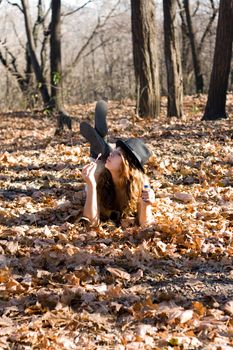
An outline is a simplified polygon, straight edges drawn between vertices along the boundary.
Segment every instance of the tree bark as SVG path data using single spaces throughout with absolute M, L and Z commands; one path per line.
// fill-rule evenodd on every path
M 187 23 L 191 47 L 192 55 L 194 69 L 196 88 L 196 93 L 202 93 L 204 88 L 203 77 L 201 70 L 201 66 L 199 58 L 199 55 L 197 51 L 197 47 L 196 40 L 193 29 L 189 5 L 189 0 L 183 0 L 184 9 L 185 9 Z
M 225 118 L 227 117 L 226 110 L 226 98 L 230 69 L 232 53 L 233 31 L 233 0 L 220 0 L 219 13 L 216 38 L 214 58 L 213 63 L 210 81 L 207 104 L 204 113 L 203 120 L 215 120 Z
M 137 106 L 137 111 L 140 116 L 145 117 L 150 116 L 155 117 L 159 115 L 160 109 L 160 92 L 159 75 L 156 37 L 154 0 L 131 0 L 131 20 L 132 30 L 133 52 L 134 66 L 136 82 Z
M 65 113 L 63 109 L 62 96 L 62 76 L 61 53 L 61 0 L 52 0 L 51 5 L 52 10 L 52 14 L 50 26 L 50 70 L 51 92 L 51 96 L 50 107 L 56 112 L 57 120 L 57 125 L 55 134 L 61 134 L 65 124 L 71 131 L 72 125 L 71 118 Z
M 61 110 L 62 108 L 61 94 L 62 82 L 61 54 L 61 27 L 60 23 L 61 11 L 61 0 L 52 0 L 52 15 L 50 27 L 50 71 L 51 93 L 51 105 L 57 110 Z
M 41 70 L 38 60 L 36 55 L 34 42 L 32 32 L 32 27 L 30 18 L 29 13 L 29 9 L 28 0 L 21 0 L 22 4 L 25 23 L 26 32 L 28 43 L 29 50 L 32 64 L 38 85 L 42 98 L 44 105 L 47 109 L 50 103 L 50 98 L 46 83 Z
M 165 57 L 167 73 L 167 88 L 168 94 L 167 117 L 176 117 L 181 118 L 183 114 L 183 84 L 182 69 L 180 53 L 179 42 L 177 36 L 176 10 L 177 0 L 163 0 L 164 22 L 164 39 Z

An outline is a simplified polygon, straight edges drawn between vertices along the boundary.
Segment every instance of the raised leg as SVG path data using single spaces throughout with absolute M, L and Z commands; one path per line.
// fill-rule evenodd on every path
M 102 155 L 100 159 L 105 160 L 106 160 L 108 156 L 111 151 L 111 148 L 104 140 L 99 134 L 96 130 L 96 129 L 86 122 L 81 122 L 80 125 L 80 131 L 81 135 L 85 137 L 85 138 L 90 144 L 90 156 L 93 158 L 97 158 L 98 154 L 101 153 Z
M 108 132 L 107 122 L 106 117 L 107 117 L 108 107 L 107 103 L 103 100 L 101 100 L 96 103 L 95 112 L 95 128 L 99 135 L 103 138 L 105 138 Z

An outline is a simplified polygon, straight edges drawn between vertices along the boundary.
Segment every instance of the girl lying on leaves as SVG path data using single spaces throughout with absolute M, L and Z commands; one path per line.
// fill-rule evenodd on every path
M 83 167 L 82 174 L 83 178 L 86 183 L 86 199 L 83 213 L 83 217 L 93 225 L 98 225 L 99 220 L 112 219 L 116 224 L 120 224 L 122 218 L 135 216 L 139 225 L 149 224 L 153 222 L 152 207 L 155 198 L 154 191 L 150 188 L 148 179 L 144 172 L 144 166 L 151 154 L 145 144 L 139 138 L 130 138 L 126 140 L 117 140 L 116 147 L 113 151 L 105 140 L 108 130 L 106 120 L 107 110 L 107 106 L 106 102 L 102 100 L 96 103 L 95 116 L 95 128 L 86 122 L 80 123 L 80 131 L 90 144 L 90 154 L 93 161 Z M 100 160 L 97 154 L 101 155 Z

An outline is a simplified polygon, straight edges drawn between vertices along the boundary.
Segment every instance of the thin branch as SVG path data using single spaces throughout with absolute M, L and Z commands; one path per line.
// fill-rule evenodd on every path
M 16 28 L 16 24 L 15 21 L 14 21 L 10 19 L 10 22 L 12 25 L 15 36 L 18 40 L 19 45 L 24 51 L 25 49 L 25 45 L 22 41 L 18 33 Z
M 61 16 L 63 16 L 63 17 L 71 15 L 79 11 L 85 7 L 87 5 L 93 1 L 94 0 L 88 0 L 86 3 L 74 10 L 67 13 L 62 13 Z
M 7 61 L 3 56 L 2 52 L 0 50 L 0 60 L 7 70 L 11 72 L 13 75 L 14 71 L 7 62 Z
M 178 0 L 177 1 L 179 9 L 179 13 L 181 18 L 182 25 L 182 29 L 186 36 L 189 36 L 189 34 L 188 30 L 187 25 L 184 14 L 184 8 L 180 1 Z
M 216 11 L 216 7 L 214 1 L 215 0 L 210 0 L 210 3 L 213 11 Z
M 104 44 L 105 44 L 111 40 L 113 38 L 111 37 L 110 37 L 106 39 L 102 42 L 94 47 L 82 57 L 85 57 L 83 58 L 87 57 L 94 52 Z M 65 78 L 73 67 L 73 62 L 72 64 L 68 66 L 66 71 L 63 72 L 63 77 Z
M 86 42 L 80 50 L 78 54 L 76 56 L 72 64 L 72 66 L 76 65 L 80 58 L 83 52 L 89 44 L 96 34 L 100 28 L 103 28 L 104 26 L 105 25 L 120 2 L 122 0 L 118 0 L 118 1 L 115 5 L 110 11 L 109 13 L 104 20 L 102 24 L 100 23 L 99 18 L 97 24 L 93 31 L 89 37 Z
M 98 22 L 92 33 L 90 35 L 83 46 L 82 47 L 76 56 L 72 64 L 73 65 L 71 66 L 76 65 L 80 58 L 83 52 L 89 44 L 96 34 L 98 30 L 101 26 L 99 23 L 99 19 Z
M 46 47 L 49 39 L 50 33 L 50 29 L 46 29 L 48 30 L 44 30 L 44 37 L 42 43 L 40 52 L 41 66 L 42 71 L 44 74 L 45 64 L 46 59 L 45 61 Z
M 27 86 L 27 84 L 25 79 L 19 72 L 16 63 L 16 58 L 8 49 L 5 44 L 6 43 L 0 43 L 1 44 L 3 45 L 6 51 L 6 55 L 7 54 L 11 57 L 11 61 L 12 62 L 8 63 L 6 58 L 4 58 L 2 53 L 0 50 L 0 60 L 5 67 L 12 75 L 12 76 L 16 77 L 22 91 L 25 91 Z
M 112 38 L 113 37 L 110 37 L 106 39 L 101 42 L 101 43 L 94 47 L 88 52 L 83 56 L 86 57 L 87 57 L 103 45 L 109 42 Z M 115 41 L 117 41 L 116 39 Z M 114 41 L 113 42 L 114 44 Z
M 219 9 L 215 8 L 214 2 L 211 0 L 210 0 L 211 6 L 213 10 L 212 16 L 211 16 L 204 32 L 200 41 L 199 47 L 198 48 L 199 52 L 200 52 L 202 48 L 206 37 L 210 30 L 213 23 L 218 12 L 218 10 Z
M 13 6 L 19 7 L 18 8 L 23 14 L 23 9 L 21 8 L 19 4 L 15 3 L 10 2 L 12 1 L 7 0 L 7 3 Z
M 49 7 L 47 10 L 42 19 L 42 22 L 45 22 L 45 20 L 48 16 L 49 13 L 51 9 L 51 3 Z
M 34 42 L 36 47 L 37 47 L 38 36 L 39 28 L 40 25 L 43 24 L 42 8 L 42 4 L 41 0 L 38 0 L 37 9 L 37 17 L 35 22 L 34 23 L 32 31 L 33 37 Z
M 196 4 L 196 7 L 192 15 L 192 17 L 194 17 L 199 9 L 200 5 L 200 1 L 198 0 Z
M 15 72 L 16 70 L 17 72 L 16 59 L 16 58 L 8 48 L 6 44 L 6 42 L 4 42 L 0 41 L 0 43 L 5 50 L 7 54 L 11 57 L 11 64 L 13 67 Z M 3 58 L 2 53 L 1 54 L 1 60 L 3 64 L 4 64 L 6 68 L 7 67 L 10 66 L 7 63 L 6 59 Z

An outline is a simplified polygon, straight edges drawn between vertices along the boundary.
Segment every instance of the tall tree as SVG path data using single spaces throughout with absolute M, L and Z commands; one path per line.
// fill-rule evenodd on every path
M 31 62 L 41 94 L 45 108 L 49 109 L 56 112 L 57 119 L 57 123 L 56 134 L 60 133 L 63 129 L 65 124 L 71 130 L 71 118 L 64 113 L 61 106 L 61 53 L 60 30 L 60 12 L 61 4 L 60 0 L 52 0 L 51 4 L 52 10 L 52 16 L 50 26 L 50 60 L 51 82 L 51 96 L 49 93 L 46 81 L 44 75 L 43 77 L 42 65 L 39 64 L 39 61 L 36 55 L 36 51 L 35 42 L 33 36 L 33 31 L 30 18 L 29 11 L 29 5 L 28 0 L 21 0 L 25 22 L 25 25 Z
M 21 0 L 22 4 L 23 11 L 25 23 L 26 32 L 28 43 L 28 45 L 31 61 L 36 78 L 37 82 L 45 107 L 48 107 L 50 103 L 50 96 L 47 87 L 46 82 L 41 69 L 36 53 L 35 45 L 32 33 L 32 26 L 30 17 L 29 12 L 29 7 L 28 0 Z
M 61 24 L 60 26 L 61 20 L 61 0 L 52 0 L 51 5 L 52 10 L 52 14 L 50 26 L 50 71 L 51 93 L 51 103 L 57 110 L 61 110 L 61 89 L 62 85 L 61 83 L 62 79 L 61 58 Z
M 143 117 L 150 116 L 156 117 L 160 111 L 160 92 L 159 75 L 158 62 L 156 38 L 155 17 L 155 9 L 153 0 L 131 0 L 131 20 L 132 30 L 133 52 L 134 65 L 136 82 L 137 104 L 137 111 L 139 115 Z
M 187 24 L 191 48 L 193 63 L 195 78 L 196 88 L 196 92 L 198 93 L 202 93 L 204 85 L 203 81 L 203 77 L 201 69 L 201 65 L 199 56 L 197 48 L 196 38 L 194 32 L 192 22 L 190 11 L 189 0 L 183 0 L 183 3 L 185 11 Z
M 220 0 L 219 13 L 214 57 L 210 81 L 207 104 L 206 105 L 203 120 L 215 120 L 225 118 L 227 117 L 226 110 L 226 98 L 232 53 L 233 31 L 233 0 Z
M 167 117 L 176 117 L 181 118 L 183 114 L 183 84 L 182 69 L 180 53 L 179 42 L 177 35 L 177 19 L 176 14 L 177 0 L 163 0 L 164 24 L 164 39 L 165 57 L 167 73 L 167 90 L 168 94 Z
M 0 40 L 0 44 L 4 50 L 2 53 L 0 50 L 0 61 L 11 74 L 15 77 L 20 89 L 22 92 L 26 102 L 28 108 L 33 108 L 35 103 L 38 92 L 38 83 L 36 86 L 33 77 L 33 70 L 31 60 L 30 52 L 28 43 L 26 43 L 25 48 L 25 69 L 22 73 L 17 62 L 19 57 L 18 57 L 8 48 L 6 39 L 3 41 Z M 32 39 L 34 42 L 35 49 L 37 47 L 39 27 L 44 24 L 45 17 L 42 12 L 42 0 L 38 0 L 37 6 L 38 10 L 36 19 L 33 25 L 32 34 Z M 8 1 L 9 4 L 17 7 L 22 14 L 24 14 L 23 9 L 19 4 L 15 3 L 11 3 Z
M 61 0 L 52 0 L 51 5 L 52 13 L 50 27 L 50 71 L 51 93 L 51 97 L 50 106 L 55 112 L 57 116 L 57 126 L 55 134 L 60 134 L 66 124 L 69 129 L 71 129 L 71 118 L 63 111 L 62 94 L 62 76 L 61 53 Z
M 182 43 L 182 53 L 181 55 L 182 59 L 183 81 L 184 90 L 189 93 L 194 90 L 193 89 L 190 84 L 190 79 L 193 75 L 194 69 L 194 65 L 190 63 L 188 57 L 190 49 L 190 42 L 189 31 L 187 23 L 186 16 L 182 0 L 177 0 L 179 8 L 178 12 L 180 16 L 181 21 Z M 211 41 L 212 33 L 212 29 L 215 23 L 215 19 L 218 13 L 218 9 L 217 0 L 210 0 L 203 3 L 205 12 L 206 13 L 205 20 L 201 28 L 202 34 L 198 41 L 197 45 L 194 45 L 197 51 L 197 57 L 204 57 L 203 52 Z M 191 30 L 193 27 L 192 23 L 197 21 L 198 17 L 198 12 L 200 4 L 200 1 L 196 0 L 196 5 L 192 13 L 191 18 Z M 195 77 L 195 91 L 198 91 L 196 82 L 197 80 Z M 204 11 L 200 9 L 202 15 Z M 196 41 L 196 34 L 195 36 L 195 43 Z M 202 70 L 201 66 L 199 70 Z M 201 63 L 204 61 L 202 59 Z M 192 60 L 193 63 L 193 57 Z

